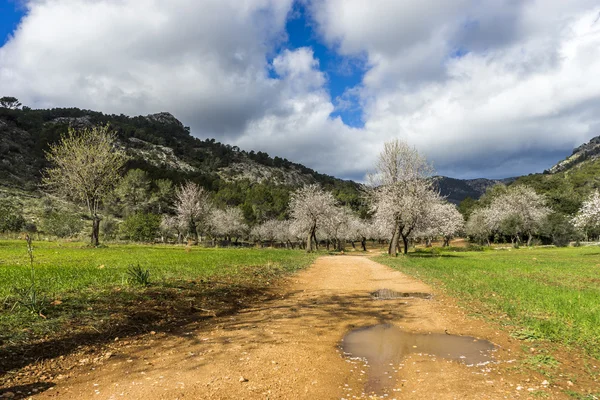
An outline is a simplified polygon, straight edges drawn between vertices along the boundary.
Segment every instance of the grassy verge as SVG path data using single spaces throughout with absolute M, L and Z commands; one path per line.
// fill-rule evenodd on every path
M 590 356 L 600 359 L 600 248 L 557 248 L 472 252 L 455 252 L 423 251 L 396 258 L 381 256 L 376 261 L 393 267 L 433 285 L 440 286 L 450 294 L 466 302 L 471 310 L 489 316 L 501 324 L 511 326 L 516 337 L 523 339 L 542 339 L 584 349 Z
M 298 251 L 259 249 L 218 249 L 186 248 L 179 246 L 111 245 L 105 248 L 89 248 L 80 243 L 33 242 L 37 286 L 41 292 L 40 297 L 45 299 L 41 313 L 33 312 L 19 301 L 18 289 L 27 289 L 30 284 L 29 260 L 25 241 L 0 241 L 0 349 L 0 372 L 22 367 L 36 359 L 50 358 L 65 354 L 82 345 L 100 343 L 143 332 L 167 330 L 191 321 L 234 312 L 265 294 L 268 287 L 278 278 L 310 265 L 317 256 Z M 139 266 L 142 271 L 149 270 L 149 285 L 140 285 L 129 272 L 132 266 Z

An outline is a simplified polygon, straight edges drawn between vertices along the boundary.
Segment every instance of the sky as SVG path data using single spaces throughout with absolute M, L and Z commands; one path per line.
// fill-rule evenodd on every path
M 145 115 L 168 110 L 201 138 L 213 138 L 248 150 L 265 151 L 337 177 L 360 180 L 371 170 L 385 142 L 397 138 L 409 142 L 432 162 L 438 174 L 459 178 L 502 178 L 543 171 L 570 154 L 573 148 L 600 134 L 600 6 L 597 0 L 397 0 L 169 0 L 0 0 L 0 96 L 14 96 L 32 108 L 77 107 L 118 114 Z

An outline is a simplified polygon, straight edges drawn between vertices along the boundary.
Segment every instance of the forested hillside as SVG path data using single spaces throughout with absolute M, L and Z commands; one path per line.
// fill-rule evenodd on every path
M 571 215 L 575 214 L 581 206 L 582 202 L 596 189 L 600 189 L 600 135 L 575 149 L 570 157 L 558 163 L 542 174 L 533 174 L 517 178 L 516 183 L 525 184 L 533 187 L 539 193 L 543 194 L 547 197 L 549 204 L 554 210 Z
M 64 109 L 35 110 L 24 107 L 21 109 L 0 108 L 0 186 L 13 190 L 17 189 L 32 193 L 39 191 L 42 170 L 48 166 L 45 155 L 51 144 L 56 143 L 69 127 L 80 128 L 107 124 L 117 133 L 118 143 L 129 156 L 125 171 L 140 169 L 146 172 L 146 177 L 150 182 L 149 191 L 159 193 L 157 182 L 168 180 L 175 186 L 187 180 L 198 183 L 213 194 L 215 203 L 219 206 L 233 206 L 242 208 L 246 220 L 250 223 L 270 218 L 285 218 L 290 191 L 307 183 L 318 183 L 333 193 L 341 204 L 363 212 L 358 184 L 321 174 L 307 167 L 276 156 L 272 157 L 263 152 L 245 151 L 233 146 L 210 139 L 201 140 L 192 136 L 189 129 L 169 113 L 162 113 L 146 116 L 107 115 L 102 113 L 74 108 Z

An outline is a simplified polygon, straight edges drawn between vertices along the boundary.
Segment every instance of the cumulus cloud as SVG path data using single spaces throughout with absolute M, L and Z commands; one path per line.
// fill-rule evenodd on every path
M 359 178 L 371 167 L 384 141 L 397 137 L 404 138 L 427 154 L 441 173 L 458 177 L 509 176 L 547 168 L 574 146 L 599 133 L 600 80 L 595 76 L 600 69 L 600 9 L 596 1 L 530 0 L 460 0 L 446 3 L 432 0 L 407 0 L 402 2 L 349 0 L 305 0 L 319 37 L 349 63 L 355 57 L 368 68 L 360 84 L 335 101 L 338 109 L 353 106 L 344 102 L 349 98 L 362 107 L 364 128 L 349 127 L 331 113 L 337 110 L 328 90 L 330 82 L 311 48 L 278 51 L 286 41 L 285 22 L 293 13 L 293 0 L 175 0 L 167 2 L 140 0 L 28 0 L 28 12 L 10 40 L 0 50 L 0 86 L 7 95 L 16 95 L 26 104 L 36 107 L 73 106 L 115 113 L 142 114 L 169 110 L 201 137 L 215 137 L 247 149 L 260 150 L 301 162 L 320 171 L 344 177 Z
M 171 110 L 204 135 L 237 135 L 242 133 L 248 121 L 261 116 L 274 93 L 269 81 L 266 58 L 274 43 L 285 39 L 284 26 L 292 0 L 211 0 L 199 2 L 192 0 L 155 1 L 139 0 L 104 1 L 98 0 L 32 0 L 27 3 L 28 12 L 10 41 L 0 51 L 0 84 L 6 92 L 16 93 L 27 103 L 39 106 L 75 106 L 127 114 Z
M 328 42 L 346 54 L 366 53 L 371 66 L 360 88 L 364 106 L 365 130 L 378 138 L 403 137 L 426 153 L 440 172 L 457 176 L 510 176 L 547 168 L 570 148 L 600 133 L 596 131 L 600 118 L 594 111 L 600 100 L 600 81 L 594 77 L 600 69 L 600 7 L 589 1 L 462 1 L 440 10 L 439 2 L 423 0 L 392 3 L 383 0 L 366 3 L 360 1 L 325 0 L 313 4 L 312 11 L 320 25 L 320 32 Z M 428 9 L 435 9 L 439 11 L 427 14 Z

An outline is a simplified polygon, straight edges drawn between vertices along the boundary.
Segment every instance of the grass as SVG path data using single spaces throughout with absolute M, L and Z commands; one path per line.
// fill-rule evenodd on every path
M 162 245 L 110 245 L 104 248 L 91 248 L 82 243 L 56 242 L 33 242 L 34 263 L 37 286 L 46 302 L 41 313 L 33 312 L 26 307 L 18 307 L 18 293 L 31 286 L 27 248 L 25 240 L 1 240 L 0 245 L 0 372 L 28 365 L 28 358 L 46 358 L 66 354 L 76 346 L 112 340 L 117 335 L 121 337 L 151 330 L 167 330 L 195 318 L 205 318 L 224 313 L 234 312 L 265 293 L 267 288 L 278 278 L 310 265 L 317 256 L 299 251 L 267 249 L 215 249 Z
M 459 298 L 468 304 L 470 309 L 487 316 L 511 328 L 515 337 L 524 340 L 546 340 L 580 348 L 593 357 L 600 359 L 600 249 L 591 247 L 576 248 L 555 248 L 507 250 L 503 251 L 498 250 L 471 252 L 420 251 L 403 257 L 393 258 L 385 256 L 378 257 L 377 261 L 395 268 L 435 286 L 439 286 L 451 295 Z

